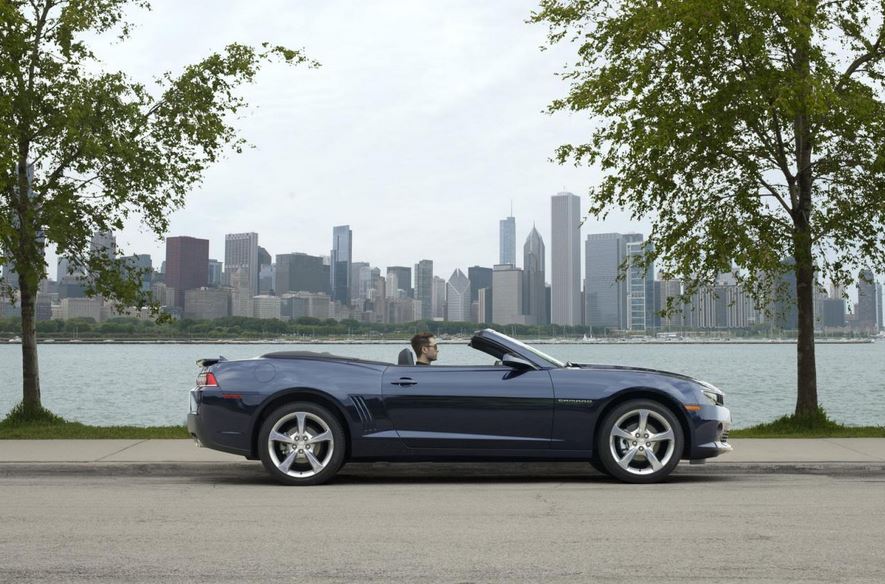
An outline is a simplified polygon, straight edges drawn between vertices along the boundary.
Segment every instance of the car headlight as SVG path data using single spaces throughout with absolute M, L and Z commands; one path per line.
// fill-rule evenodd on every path
M 723 401 L 722 394 L 709 390 L 705 389 L 702 390 L 702 394 L 711 405 L 722 405 Z

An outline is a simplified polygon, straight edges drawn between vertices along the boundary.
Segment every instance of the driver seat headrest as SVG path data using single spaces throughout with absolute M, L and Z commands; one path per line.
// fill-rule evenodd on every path
M 411 366 L 415 365 L 415 362 L 412 350 L 409 348 L 405 348 L 399 353 L 398 358 L 398 365 L 404 365 Z

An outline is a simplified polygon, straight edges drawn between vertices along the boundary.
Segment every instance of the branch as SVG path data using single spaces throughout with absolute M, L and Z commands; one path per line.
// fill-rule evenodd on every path
M 864 54 L 858 57 L 853 61 L 842 75 L 834 90 L 840 92 L 853 74 L 864 64 L 879 57 L 885 56 L 885 52 L 880 50 L 881 45 L 885 31 L 885 25 L 883 25 L 875 42 L 871 45 L 869 50 Z
M 792 216 L 793 207 L 787 205 L 786 201 L 783 198 L 772 185 L 771 185 L 761 177 L 757 177 L 760 183 L 768 190 L 771 195 L 777 199 L 785 210 Z

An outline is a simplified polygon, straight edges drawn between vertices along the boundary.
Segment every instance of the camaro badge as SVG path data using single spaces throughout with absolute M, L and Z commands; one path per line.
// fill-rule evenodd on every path
M 563 404 L 578 405 L 591 405 L 593 402 L 593 400 L 587 399 L 557 399 L 557 403 Z

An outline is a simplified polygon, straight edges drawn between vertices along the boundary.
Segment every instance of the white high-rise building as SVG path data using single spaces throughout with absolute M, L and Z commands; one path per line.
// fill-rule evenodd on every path
M 446 290 L 447 304 L 447 321 L 462 322 L 470 320 L 470 282 L 466 275 L 459 269 L 455 269 L 447 284 Z
M 493 273 L 492 296 L 492 322 L 498 325 L 526 324 L 526 318 L 523 312 L 523 271 L 510 264 L 499 264 L 494 266 Z
M 259 287 L 258 234 L 253 232 L 246 233 L 226 234 L 225 239 L 224 284 L 234 286 L 231 280 L 232 275 L 237 272 L 241 272 L 238 277 L 238 288 L 248 288 L 250 297 L 258 295 Z M 249 314 L 243 316 L 251 316 L 251 308 Z
M 580 231 L 581 221 L 579 197 L 571 193 L 562 192 L 552 197 L 551 262 L 551 323 L 559 325 L 573 326 L 582 324 L 580 284 L 581 269 L 580 262 Z

